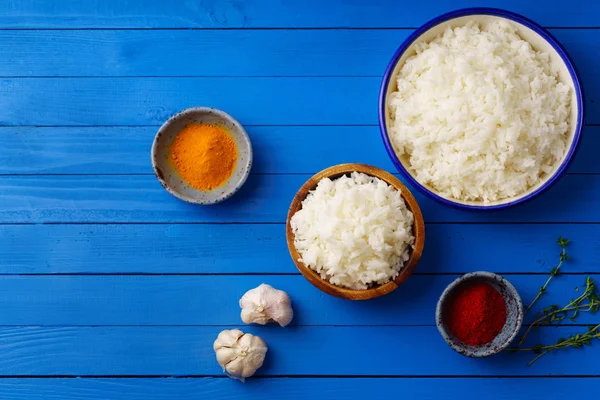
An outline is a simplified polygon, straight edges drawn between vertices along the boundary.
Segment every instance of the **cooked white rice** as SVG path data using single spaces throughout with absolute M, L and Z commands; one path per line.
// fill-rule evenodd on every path
M 328 178 L 322 179 L 314 190 L 310 192 L 302 203 L 302 208 L 294 214 L 290 221 L 295 238 L 294 244 L 301 256 L 300 261 L 320 274 L 322 278 L 335 285 L 352 289 L 366 289 L 376 284 L 382 284 L 397 276 L 409 258 L 414 239 L 412 231 L 413 215 L 407 208 L 400 192 L 382 180 L 365 174 L 353 172 L 350 176 L 343 176 L 332 181 Z
M 419 182 L 432 188 L 443 197 L 488 203 L 522 194 L 555 169 L 556 163 L 564 157 L 567 143 L 568 119 L 570 112 L 570 87 L 559 80 L 557 71 L 553 70 L 549 55 L 535 50 L 529 43 L 519 37 L 513 24 L 502 19 L 483 26 L 473 23 L 460 27 L 450 28 L 430 42 L 416 44 L 416 55 L 407 59 L 398 76 L 397 91 L 389 96 L 389 110 L 392 121 L 390 135 L 397 156 L 407 156 L 410 168 Z

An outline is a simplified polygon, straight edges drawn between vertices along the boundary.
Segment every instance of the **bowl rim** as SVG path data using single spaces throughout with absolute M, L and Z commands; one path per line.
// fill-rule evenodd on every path
M 154 174 L 165 190 L 176 198 L 189 204 L 206 205 L 213 205 L 225 201 L 237 192 L 244 185 L 248 178 L 253 161 L 253 153 L 252 144 L 249 136 L 242 124 L 229 114 L 221 110 L 215 108 L 203 106 L 193 106 L 180 111 L 168 118 L 159 128 L 155 134 L 151 148 L 151 162 Z M 214 198 L 210 200 L 202 200 L 196 199 L 186 196 L 175 190 L 166 183 L 158 169 L 156 161 L 157 154 L 158 140 L 161 134 L 175 121 L 187 115 L 200 114 L 211 113 L 233 124 L 244 139 L 248 147 L 247 152 L 247 167 L 241 178 L 233 188 L 223 195 Z
M 422 255 L 425 239 L 425 225 L 422 213 L 416 200 L 407 187 L 396 177 L 390 173 L 380 168 L 365 164 L 355 163 L 348 163 L 333 166 L 325 169 L 312 176 L 303 184 L 294 196 L 288 211 L 286 222 L 286 239 L 290 255 L 297 268 L 306 279 L 317 288 L 330 295 L 351 300 L 366 300 L 382 296 L 393 291 L 410 277 L 415 269 Z M 395 279 L 378 286 L 363 290 L 346 288 L 334 285 L 324 279 L 317 273 L 300 261 L 300 256 L 294 244 L 294 235 L 291 225 L 291 219 L 296 212 L 301 209 L 302 202 L 310 191 L 314 189 L 320 180 L 327 177 L 333 179 L 352 172 L 360 172 L 380 179 L 399 190 L 408 209 L 412 212 L 414 217 L 413 226 L 413 235 L 415 239 L 415 243 L 410 255 L 403 268 Z
M 469 357 L 479 358 L 493 355 L 500 352 L 510 345 L 520 332 L 524 318 L 524 312 L 522 300 L 518 292 L 512 283 L 502 276 L 493 272 L 485 271 L 474 271 L 460 276 L 448 284 L 440 296 L 436 305 L 436 324 L 439 332 L 444 340 L 451 348 L 459 353 Z M 458 345 L 451 340 L 449 340 L 450 334 L 442 322 L 443 308 L 451 293 L 454 290 L 459 286 L 467 282 L 472 281 L 477 279 L 492 280 L 498 281 L 507 288 L 507 290 L 516 302 L 517 306 L 517 316 L 516 327 L 502 344 L 492 349 L 480 349 L 478 352 L 471 349 L 475 346 L 468 346 L 462 347 Z
M 566 50 L 550 32 L 537 23 L 519 14 L 498 8 L 478 7 L 460 9 L 443 14 L 430 20 L 410 34 L 396 50 L 385 71 L 380 88 L 378 106 L 379 128 L 386 150 L 394 165 L 406 180 L 420 192 L 432 199 L 449 206 L 460 209 L 477 210 L 491 210 L 508 208 L 528 201 L 543 193 L 553 186 L 562 176 L 571 163 L 579 148 L 585 119 L 585 98 L 579 74 L 571 58 Z M 575 91 L 578 113 L 572 142 L 562 163 L 554 173 L 536 190 L 524 196 L 507 203 L 491 205 L 465 204 L 445 198 L 430 190 L 417 181 L 403 165 L 395 153 L 390 139 L 388 135 L 385 121 L 386 109 L 386 94 L 394 68 L 402 55 L 421 35 L 431 28 L 449 20 L 474 15 L 485 15 L 505 18 L 525 26 L 539 35 L 552 46 L 564 63 L 572 79 Z

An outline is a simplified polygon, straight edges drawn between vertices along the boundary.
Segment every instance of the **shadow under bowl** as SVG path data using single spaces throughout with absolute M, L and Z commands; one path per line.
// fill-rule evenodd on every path
M 457 352 L 466 356 L 478 358 L 490 356 L 498 353 L 507 347 L 513 341 L 520 331 L 523 322 L 524 314 L 522 302 L 520 296 L 512 284 L 501 276 L 490 272 L 478 271 L 463 275 L 451 283 L 443 292 L 437 304 L 436 311 L 436 324 L 441 335 L 448 345 Z M 481 346 L 472 346 L 464 343 L 454 336 L 447 326 L 444 320 L 448 302 L 460 287 L 478 282 L 483 282 L 488 284 L 498 291 L 504 299 L 507 311 L 506 321 L 502 330 L 491 342 Z
M 292 202 L 288 212 L 286 224 L 286 238 L 290 254 L 297 268 L 308 281 L 319 289 L 326 293 L 334 296 L 351 300 L 366 300 L 382 296 L 391 292 L 407 280 L 417 266 L 423 251 L 425 238 L 425 226 L 421 211 L 414 197 L 402 182 L 391 174 L 379 168 L 363 164 L 350 163 L 333 166 L 314 175 L 299 189 Z M 353 172 L 360 172 L 380 179 L 399 190 L 408 209 L 412 212 L 414 217 L 413 230 L 415 242 L 409 258 L 396 278 L 384 284 L 361 290 L 344 288 L 333 284 L 323 278 L 316 272 L 300 261 L 301 257 L 294 244 L 294 235 L 290 221 L 294 214 L 302 208 L 302 203 L 310 191 L 315 189 L 319 182 L 324 178 L 329 178 L 333 180 L 342 176 L 351 174 Z
M 230 197 L 240 189 L 246 181 L 250 173 L 253 154 L 250 139 L 242 125 L 227 113 L 213 108 L 203 107 L 193 107 L 184 110 L 171 117 L 159 128 L 152 145 L 151 158 L 154 173 L 161 184 L 170 194 L 183 201 L 194 204 L 206 205 L 215 204 L 225 200 Z M 237 147 L 238 157 L 233 173 L 224 184 L 210 191 L 202 191 L 191 186 L 178 174 L 170 159 L 171 147 L 177 135 L 188 125 L 192 123 L 218 125 L 226 129 L 233 139 Z

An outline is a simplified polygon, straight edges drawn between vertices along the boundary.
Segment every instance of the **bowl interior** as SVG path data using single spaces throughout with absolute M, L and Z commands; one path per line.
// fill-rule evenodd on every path
M 165 189 L 178 198 L 184 201 L 197 204 L 213 204 L 227 199 L 241 187 L 249 175 L 252 162 L 252 150 L 249 138 L 243 127 L 237 121 L 227 114 L 215 109 L 198 107 L 185 110 L 171 117 L 158 131 L 152 147 L 152 163 L 156 176 Z M 231 177 L 225 184 L 210 191 L 201 191 L 191 186 L 180 177 L 170 160 L 171 147 L 175 138 L 182 129 L 192 123 L 211 124 L 223 126 L 230 133 L 236 144 L 238 152 L 238 159 Z
M 394 290 L 411 275 L 419 261 L 424 247 L 425 231 L 423 216 L 415 199 L 409 191 L 398 179 L 388 172 L 372 166 L 361 164 L 341 164 L 326 169 L 313 176 L 299 189 L 292 202 L 287 216 L 286 229 L 286 236 L 289 252 L 296 266 L 307 280 L 323 291 L 331 295 L 353 300 L 365 300 L 381 296 Z M 302 206 L 302 202 L 311 190 L 315 189 L 321 179 L 326 178 L 334 179 L 353 172 L 361 172 L 383 180 L 400 191 L 407 207 L 414 214 L 413 232 L 415 243 L 409 259 L 395 279 L 384 284 L 363 290 L 354 290 L 336 286 L 325 280 L 317 273 L 300 261 L 301 257 L 294 244 L 294 236 L 290 222 L 292 217 Z
M 506 20 L 516 27 L 520 36 L 531 44 L 534 49 L 549 54 L 553 71 L 559 75 L 561 81 L 571 87 L 571 109 L 567 145 L 567 151 L 563 158 L 557 162 L 553 170 L 542 177 L 538 183 L 525 192 L 513 197 L 494 202 L 487 203 L 471 201 L 465 201 L 443 196 L 430 186 L 416 181 L 416 173 L 410 168 L 410 164 L 406 155 L 398 157 L 396 150 L 395 155 L 402 167 L 410 176 L 415 184 L 439 197 L 455 204 L 469 206 L 490 207 L 508 205 L 520 199 L 528 198 L 545 186 L 548 181 L 561 173 L 562 167 L 572 156 L 574 141 L 581 129 L 580 117 L 581 93 L 575 88 L 579 89 L 575 72 L 570 71 L 566 63 L 551 43 L 537 32 L 525 25 L 510 19 L 492 15 L 476 14 L 450 19 L 433 26 L 415 38 L 401 55 L 392 70 L 384 95 L 383 110 L 385 128 L 385 133 L 388 137 L 389 143 L 393 143 L 388 134 L 392 125 L 393 116 L 388 107 L 388 100 L 391 93 L 397 90 L 397 77 L 407 58 L 416 54 L 416 42 L 430 41 L 450 27 L 464 26 L 468 21 L 475 21 L 483 26 L 499 19 Z
M 450 284 L 443 293 L 438 303 L 436 313 L 436 322 L 439 330 L 446 342 L 455 350 L 460 353 L 470 357 L 483 357 L 495 354 L 508 346 L 514 339 L 518 333 L 521 327 L 524 313 L 522 303 L 519 295 L 515 288 L 504 278 L 496 274 L 485 272 L 474 272 L 465 275 L 459 278 Z M 467 345 L 456 338 L 447 327 L 445 321 L 445 316 L 447 304 L 459 288 L 476 282 L 485 282 L 497 290 L 504 298 L 507 310 L 507 315 L 506 322 L 502 330 L 494 340 L 486 345 L 478 346 Z

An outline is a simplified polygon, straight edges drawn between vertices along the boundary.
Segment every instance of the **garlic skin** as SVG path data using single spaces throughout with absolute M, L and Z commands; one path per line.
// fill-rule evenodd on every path
M 254 323 L 264 325 L 270 322 L 276 322 L 283 327 L 287 326 L 293 319 L 293 311 L 290 298 L 285 291 L 276 289 L 269 285 L 264 283 L 255 288 L 250 290 L 243 295 L 239 302 L 241 309 L 241 318 L 243 322 L 247 324 Z
M 242 380 L 253 375 L 263 364 L 267 350 L 266 344 L 260 337 L 249 334 L 245 334 L 241 331 L 237 329 L 221 331 L 213 345 L 217 360 L 219 364 L 230 377 Z

